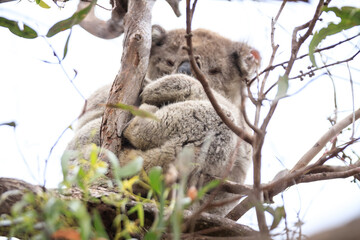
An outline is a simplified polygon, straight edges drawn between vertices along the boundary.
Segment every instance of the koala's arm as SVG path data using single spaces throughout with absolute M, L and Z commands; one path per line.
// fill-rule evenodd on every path
M 157 120 L 136 116 L 130 121 L 128 125 L 125 129 L 123 133 L 125 137 L 135 148 L 143 151 L 152 148 L 158 147 L 162 145 L 166 139 L 165 139 L 164 135 L 164 130 L 161 125 L 161 117 L 157 113 L 159 108 L 155 106 L 147 104 L 143 104 L 138 108 L 154 114 L 160 121 L 155 121 Z
M 173 74 L 171 75 L 165 76 L 157 80 L 152 82 L 146 86 L 141 94 L 142 102 L 143 103 L 149 104 L 157 106 L 161 106 L 166 104 L 188 100 L 203 100 L 207 99 L 207 98 L 199 81 L 187 75 L 181 74 Z

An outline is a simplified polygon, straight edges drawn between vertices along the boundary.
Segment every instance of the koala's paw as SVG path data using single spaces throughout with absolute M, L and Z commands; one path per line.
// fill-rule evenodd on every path
M 198 81 L 191 77 L 183 74 L 175 74 L 171 75 L 165 76 L 151 83 L 146 86 L 141 94 L 142 102 L 145 103 L 157 106 L 165 105 L 171 103 L 193 99 L 195 95 L 198 95 L 201 90 L 201 86 Z
M 158 139 L 159 134 L 160 136 L 162 130 L 158 127 L 159 123 L 153 119 L 146 118 L 137 116 L 131 120 L 127 126 L 124 131 L 124 137 L 136 148 L 141 150 L 145 150 L 159 146 L 162 144 L 158 142 L 162 139 Z M 142 104 L 139 108 L 146 111 L 150 112 L 156 115 L 158 108 L 155 106 L 147 104 Z

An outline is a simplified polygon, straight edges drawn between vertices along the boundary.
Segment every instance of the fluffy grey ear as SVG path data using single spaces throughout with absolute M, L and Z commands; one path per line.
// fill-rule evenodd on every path
M 166 30 L 159 25 L 153 25 L 152 28 L 152 45 L 160 46 L 165 43 L 164 42 L 166 37 Z
M 234 49 L 230 55 L 231 62 L 234 64 L 238 71 L 240 76 L 245 78 L 250 77 L 253 75 L 260 66 L 261 62 L 261 57 L 259 52 L 255 49 L 251 47 L 244 43 L 239 42 L 234 45 Z

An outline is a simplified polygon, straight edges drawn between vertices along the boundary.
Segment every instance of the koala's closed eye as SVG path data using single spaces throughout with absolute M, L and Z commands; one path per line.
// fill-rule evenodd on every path
M 166 64 L 171 67 L 175 66 L 174 65 L 174 62 L 171 60 L 166 60 Z
M 209 70 L 209 74 L 211 75 L 215 75 L 216 74 L 222 73 L 222 72 L 221 68 L 215 67 L 217 68 L 213 68 Z

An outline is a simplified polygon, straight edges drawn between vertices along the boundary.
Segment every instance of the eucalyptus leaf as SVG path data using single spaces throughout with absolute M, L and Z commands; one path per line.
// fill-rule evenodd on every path
M 119 169 L 119 171 L 117 171 L 117 176 L 121 179 L 126 178 L 132 176 L 136 174 L 142 169 L 143 163 L 143 158 L 139 157 L 136 158 L 128 163 L 124 166 Z
M 74 13 L 70 18 L 63 20 L 53 25 L 49 30 L 46 36 L 49 37 L 51 37 L 62 31 L 69 29 L 75 25 L 79 24 L 86 16 L 90 11 L 93 6 L 95 5 L 97 0 L 93 0 L 87 7 L 79 11 Z
M 144 238 L 144 240 L 155 240 L 160 239 L 160 236 L 162 236 L 154 231 L 150 231 L 148 232 L 147 232 Z
M 154 192 L 155 192 L 160 195 L 163 189 L 162 174 L 162 168 L 158 166 L 151 169 L 148 174 L 149 180 L 150 185 Z
M 109 238 L 106 232 L 104 225 L 103 225 L 101 217 L 97 210 L 95 209 L 93 212 L 93 217 L 94 227 L 97 234 L 97 237 L 106 239 L 110 239 Z
M 129 215 L 135 212 L 137 212 L 138 217 L 140 224 L 141 227 L 145 226 L 144 225 L 144 221 L 145 219 L 143 205 L 140 203 L 138 203 L 138 204 L 131 208 L 128 212 Z
M 273 220 L 270 230 L 271 228 L 271 230 L 276 228 L 279 224 L 284 217 L 285 219 L 286 212 L 285 214 L 285 209 L 282 205 L 282 207 L 277 207 L 274 212 L 273 215 Z
M 216 180 L 218 179 L 214 180 L 213 180 L 208 183 L 198 191 L 198 198 L 200 198 L 201 199 L 207 192 L 216 187 L 220 184 L 220 180 Z
M 137 116 L 144 118 L 149 118 L 154 120 L 159 121 L 159 120 L 156 116 L 151 113 L 140 109 L 134 106 L 128 105 L 122 103 L 119 103 L 115 104 L 108 104 L 105 106 L 113 108 L 118 108 L 127 111 L 129 111 L 132 115 Z
M 112 172 L 115 178 L 114 179 L 119 187 L 122 186 L 121 179 L 118 178 L 119 174 L 118 172 L 119 172 L 121 167 L 120 166 L 119 160 L 114 153 L 108 150 L 104 149 L 105 152 L 107 157 L 111 164 Z
M 36 3 L 41 7 L 45 9 L 49 9 L 51 7 L 42 0 L 36 0 Z
M 7 28 L 14 34 L 20 37 L 26 38 L 29 39 L 33 39 L 37 37 L 38 37 L 38 35 L 35 30 L 34 30 L 27 25 L 25 24 L 24 23 L 21 29 L 17 21 L 10 20 L 2 17 L 0 17 L 0 26 Z
M 280 76 L 278 82 L 278 91 L 276 97 L 276 99 L 278 99 L 282 98 L 286 96 L 289 85 L 289 80 L 287 76 Z
M 65 44 L 63 56 L 63 59 L 61 60 L 64 60 L 67 54 L 68 50 L 68 46 L 69 42 L 72 32 L 72 30 L 70 30 L 70 32 Z
M 338 33 L 344 30 L 352 28 L 352 27 L 360 25 L 360 8 L 348 7 L 343 7 L 340 9 L 336 7 L 329 8 L 324 8 L 323 11 L 328 12 L 333 12 L 342 20 L 338 24 L 330 23 L 327 27 L 323 28 L 314 34 L 313 38 L 309 45 L 309 53 L 310 61 L 312 62 L 313 66 L 317 67 L 315 58 L 314 53 L 317 47 L 320 43 L 323 40 L 327 37 Z
M 5 126 L 16 127 L 16 122 L 13 121 L 11 122 L 0 123 L 0 126 Z

